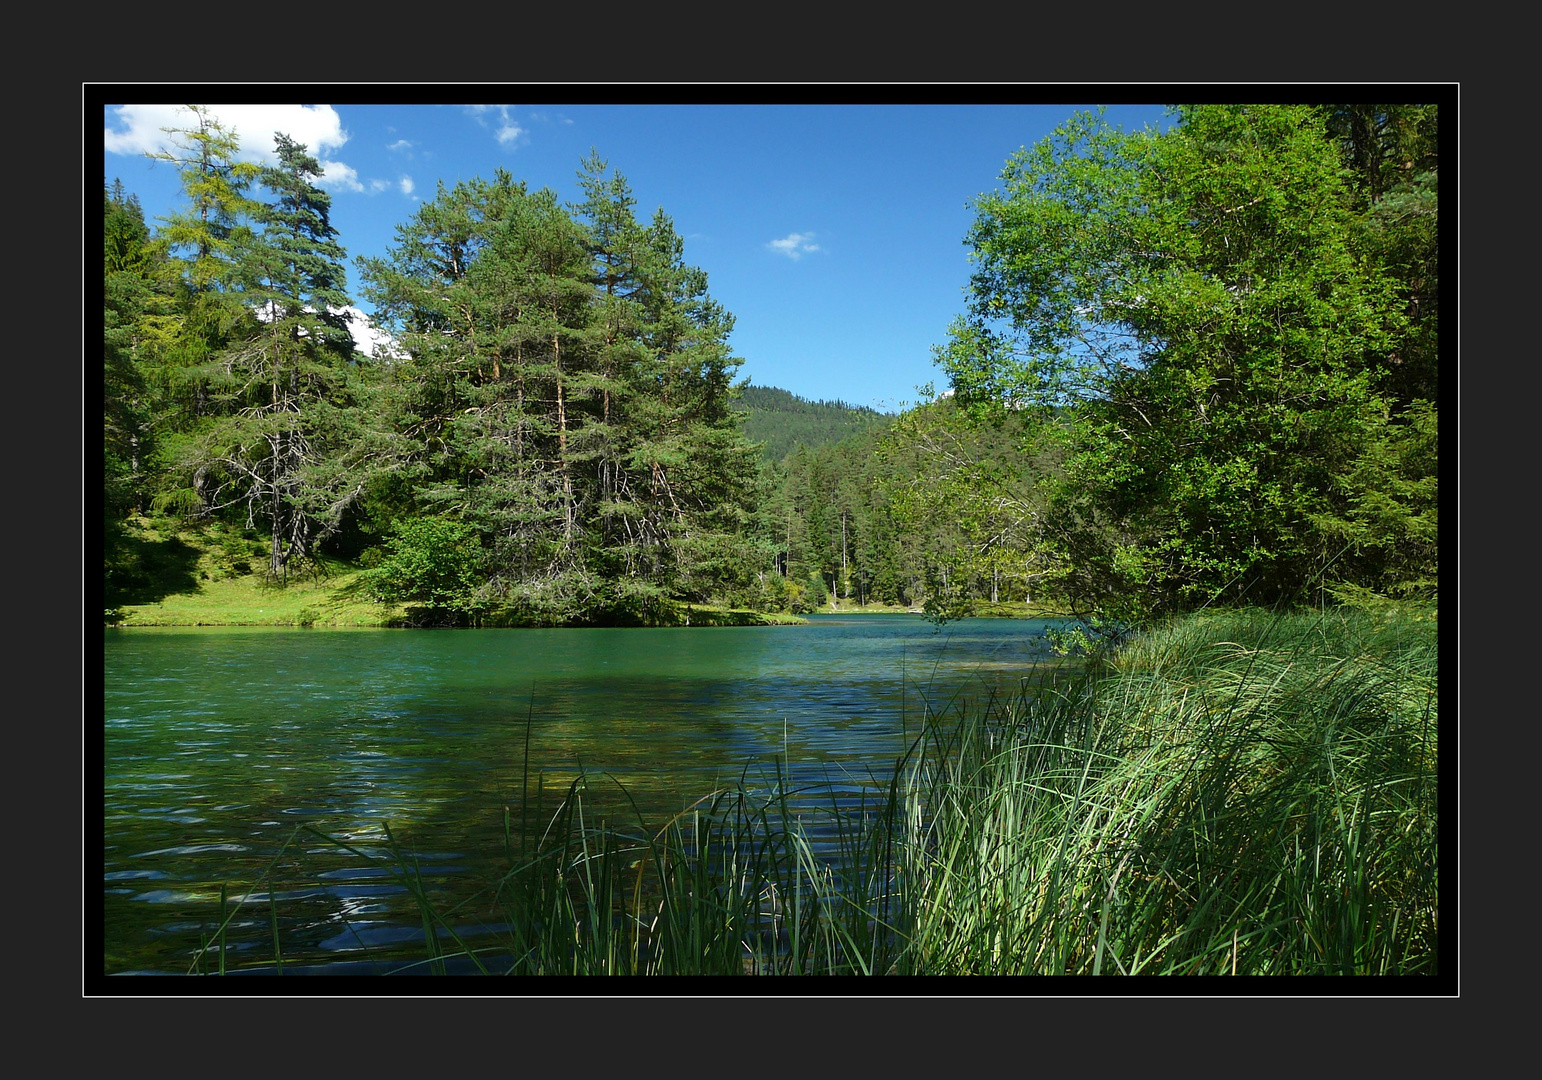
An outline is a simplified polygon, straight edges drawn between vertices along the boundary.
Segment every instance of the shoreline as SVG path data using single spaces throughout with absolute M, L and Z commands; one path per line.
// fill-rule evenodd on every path
M 200 617 L 158 616 L 149 612 L 163 604 L 126 606 L 124 613 L 129 617 L 104 622 L 104 629 L 128 630 L 145 629 L 218 629 L 223 628 L 341 630 L 554 629 L 699 629 L 811 625 L 809 616 L 871 617 L 922 616 L 924 612 L 914 609 L 874 606 L 819 610 L 800 615 L 784 612 L 757 612 L 745 609 L 728 609 L 692 604 L 679 621 L 598 623 L 592 622 L 466 626 L 414 624 L 403 610 L 371 618 L 324 613 L 276 615 L 263 619 L 221 617 L 214 611 Z M 965 618 L 1032 620 L 1060 617 L 1040 612 L 973 612 Z
M 138 530 L 146 546 L 135 589 L 119 591 L 104 611 L 104 626 L 117 629 L 152 627 L 263 627 L 333 629 L 397 629 L 436 628 L 437 616 L 409 605 L 375 600 L 359 587 L 361 565 L 324 558 L 282 583 L 271 582 L 261 570 L 255 548 L 231 551 L 220 545 L 212 527 L 182 529 L 160 521 L 155 529 L 142 521 Z M 618 615 L 611 619 L 544 625 L 576 628 L 601 626 L 671 628 L 808 625 L 808 616 L 854 616 L 925 615 L 919 607 L 893 604 L 854 604 L 847 597 L 806 613 L 761 611 L 686 600 L 665 600 L 646 613 Z M 1034 619 L 1047 617 L 1021 602 L 992 604 L 981 600 L 969 617 Z M 479 628 L 519 628 L 543 625 L 510 619 Z

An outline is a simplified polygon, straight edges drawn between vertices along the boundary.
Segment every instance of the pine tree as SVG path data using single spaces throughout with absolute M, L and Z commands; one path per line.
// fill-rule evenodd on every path
M 476 529 L 484 548 L 481 583 L 449 607 L 465 618 L 554 622 L 640 618 L 670 596 L 698 598 L 750 581 L 756 558 L 743 544 L 758 466 L 730 408 L 732 361 L 725 341 L 732 320 L 707 296 L 705 274 L 684 264 L 680 238 L 662 215 L 646 230 L 636 223 L 626 182 L 591 157 L 583 183 L 588 197 L 573 216 L 550 191 L 529 192 L 505 173 L 444 189 L 398 232 L 398 244 L 386 258 L 364 262 L 368 293 L 405 354 L 392 365 L 388 388 L 400 483 L 411 477 L 410 500 L 398 514 L 430 513 Z
M 107 519 L 113 522 L 142 501 L 147 456 L 153 450 L 150 404 L 140 354 L 145 343 L 148 318 L 159 304 L 154 278 L 156 260 L 149 233 L 137 200 L 125 194 L 120 182 L 104 191 L 104 491 Z
M 469 617 L 512 610 L 537 621 L 558 622 L 576 618 L 592 604 L 593 581 L 584 561 L 583 518 L 591 499 L 580 468 L 589 309 L 588 259 L 577 228 L 550 191 L 530 193 L 501 169 L 490 184 L 479 179 L 444 188 L 398 231 L 398 243 L 387 258 L 363 261 L 368 294 L 404 354 L 392 364 L 387 420 L 396 441 L 397 474 L 412 481 L 411 503 L 401 516 L 428 512 L 476 527 L 487 548 L 482 584 L 454 608 Z
M 742 435 L 742 415 L 733 409 L 733 376 L 739 365 L 727 346 L 734 318 L 709 295 L 706 273 L 683 262 L 683 241 L 661 208 L 646 230 L 638 296 L 642 308 L 641 341 L 646 356 L 628 370 L 632 442 L 626 459 L 628 488 L 633 511 L 660 547 L 652 562 L 659 586 L 698 598 L 747 588 L 755 570 L 769 563 L 768 553 L 756 550 L 748 538 L 752 496 L 758 475 L 757 451 Z
M 227 376 L 217 395 L 228 411 L 200 440 L 195 469 L 203 478 L 202 490 L 209 508 L 244 507 L 248 528 L 265 523 L 270 537 L 269 576 L 286 576 L 290 566 L 313 556 L 315 542 L 335 531 L 362 488 L 344 460 L 354 432 L 345 388 L 353 343 L 347 327 L 344 252 L 329 221 L 330 197 L 313 183 L 321 165 L 287 135 L 276 135 L 277 166 L 263 168 L 259 177 L 274 199 L 258 212 L 263 231 L 241 248 L 238 296 L 256 318 L 251 334 L 227 345 L 218 358 Z
M 165 129 L 175 148 L 147 155 L 177 167 L 186 204 L 182 211 L 162 220 L 156 236 L 171 254 L 181 280 L 178 329 L 174 339 L 168 343 L 150 377 L 156 392 L 159 424 L 164 433 L 189 433 L 217 411 L 212 394 L 223 373 L 214 358 L 234 339 L 249 331 L 252 312 L 243 304 L 238 279 L 253 235 L 252 221 L 260 206 L 248 194 L 261 172 L 257 164 L 240 160 L 237 133 L 221 125 L 206 106 L 190 105 L 188 127 Z M 192 509 L 198 501 L 190 490 L 163 493 L 163 502 L 168 508 Z M 173 458 L 179 453 L 177 440 L 166 441 L 165 448 Z

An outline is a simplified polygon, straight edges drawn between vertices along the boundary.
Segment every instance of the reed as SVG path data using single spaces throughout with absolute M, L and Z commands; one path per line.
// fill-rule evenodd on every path
M 1437 668 L 1433 626 L 1363 614 L 1242 612 L 1193 617 L 1137 639 L 1113 658 L 1106 671 L 1066 690 L 1047 688 L 1011 704 L 994 722 L 967 725 L 960 753 L 945 760 L 936 803 L 910 845 L 919 887 L 916 945 L 923 969 L 939 973 L 1436 974 L 1438 969 Z

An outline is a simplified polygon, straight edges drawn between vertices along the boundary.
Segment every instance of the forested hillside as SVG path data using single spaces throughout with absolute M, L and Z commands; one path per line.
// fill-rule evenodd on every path
M 409 607 L 424 624 L 496 625 L 646 622 L 671 603 L 711 601 L 771 611 L 878 603 L 922 607 L 944 619 L 995 601 L 1124 622 L 1221 603 L 1373 603 L 1438 599 L 1438 142 L 1436 105 L 1181 106 L 1169 131 L 1121 132 L 1086 114 L 1007 162 L 999 190 L 976 200 L 970 297 L 936 356 L 955 394 L 895 416 L 735 383 L 731 314 L 714 300 L 667 213 L 640 222 L 625 177 L 594 156 L 578 164 L 583 199 L 570 206 L 503 171 L 440 188 L 401 226 L 387 255 L 349 264 L 308 149 L 277 132 L 273 167 L 237 161 L 235 140 L 201 108 L 176 139 L 185 206 L 154 229 L 121 184 L 104 184 L 104 583 L 108 613 L 144 595 L 154 574 L 145 529 L 218 529 L 238 566 L 277 586 L 336 564 L 358 571 L 352 588 Z M 356 287 L 395 344 L 387 357 L 355 352 L 344 312 Z
M 811 449 L 885 427 L 893 418 L 872 408 L 853 406 L 841 401 L 811 401 L 781 389 L 744 384 L 733 407 L 745 413 L 744 432 L 750 442 L 761 444 L 763 457 L 770 462 L 781 462 L 799 443 Z

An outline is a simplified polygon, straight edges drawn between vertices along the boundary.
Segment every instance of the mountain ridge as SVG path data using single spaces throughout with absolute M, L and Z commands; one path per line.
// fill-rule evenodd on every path
M 869 407 L 852 405 L 840 400 L 811 400 L 781 388 L 756 386 L 747 383 L 740 387 L 740 396 L 732 407 L 746 414 L 744 433 L 751 442 L 761 444 L 762 453 L 769 461 L 780 462 L 800 444 L 812 449 L 892 424 L 895 416 Z

